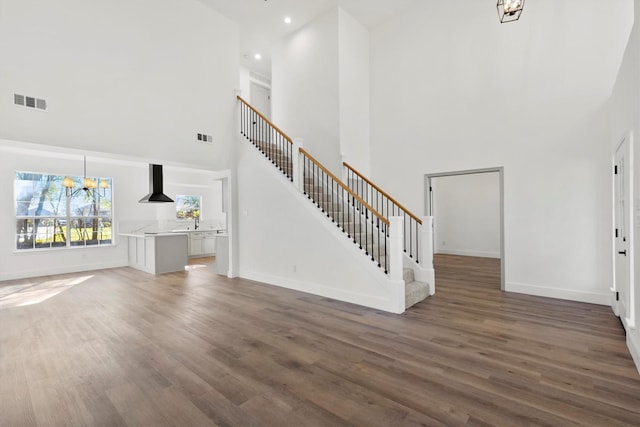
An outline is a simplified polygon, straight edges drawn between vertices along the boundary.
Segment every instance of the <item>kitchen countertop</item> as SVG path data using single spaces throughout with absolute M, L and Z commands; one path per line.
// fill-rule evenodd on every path
M 224 231 L 217 229 L 199 229 L 197 230 L 172 230 L 153 232 L 137 232 L 119 233 L 120 236 L 141 238 L 144 237 L 153 237 L 172 236 L 182 234 L 187 234 L 197 232 L 214 232 L 218 235 L 227 235 L 226 229 Z
M 226 234 L 226 230 L 216 229 L 202 229 L 200 228 L 196 230 L 189 229 L 191 230 L 170 230 L 169 233 L 196 233 L 203 232 L 214 233 L 217 235 Z
M 156 237 L 173 236 L 182 234 L 187 235 L 187 232 L 179 232 L 137 232 L 123 233 L 119 233 L 120 236 L 131 237 L 141 238 L 150 237 Z

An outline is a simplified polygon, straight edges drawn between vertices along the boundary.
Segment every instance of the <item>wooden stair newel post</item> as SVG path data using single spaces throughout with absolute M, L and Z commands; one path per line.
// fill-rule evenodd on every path
M 420 258 L 421 267 L 429 272 L 429 277 L 427 282 L 429 283 L 430 295 L 435 295 L 435 274 L 433 262 L 434 249 L 433 234 L 433 226 L 434 216 L 425 216 L 420 219 L 422 219 L 422 228 L 420 237 L 421 253 L 421 260 Z
M 303 178 L 304 175 L 303 170 L 304 164 L 302 160 L 301 162 L 302 156 L 300 152 L 300 148 L 303 148 L 303 144 L 304 140 L 301 138 L 293 138 L 292 157 L 292 176 L 294 185 L 298 190 L 302 192 L 304 191 Z
M 394 297 L 397 307 L 397 312 L 401 313 L 405 311 L 405 292 L 403 276 L 403 241 L 404 217 L 393 216 L 388 218 L 389 222 L 388 254 L 389 258 L 389 277 L 394 286 Z

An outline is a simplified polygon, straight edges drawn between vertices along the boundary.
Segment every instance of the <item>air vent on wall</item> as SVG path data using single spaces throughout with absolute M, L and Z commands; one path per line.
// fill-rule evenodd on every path
M 213 142 L 212 136 L 200 133 L 198 133 L 197 136 L 197 140 L 200 142 L 212 144 Z
M 47 109 L 47 104 L 46 100 L 29 96 L 22 95 L 18 94 L 14 94 L 14 104 L 17 105 L 35 109 L 43 110 L 43 111 Z

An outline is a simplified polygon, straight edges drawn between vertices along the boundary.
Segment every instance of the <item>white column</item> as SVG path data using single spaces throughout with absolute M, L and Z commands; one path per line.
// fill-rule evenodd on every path
M 421 218 L 422 222 L 422 226 L 420 236 L 420 264 L 422 264 L 422 267 L 428 269 L 433 267 L 433 255 L 434 251 L 433 244 L 433 216 L 425 216 Z
M 292 161 L 293 181 L 294 185 L 298 190 L 302 192 L 304 191 L 303 180 L 304 175 L 303 170 L 304 165 L 301 159 L 301 155 L 299 149 L 303 147 L 304 140 L 301 138 L 293 138 L 292 157 Z
M 433 232 L 433 226 L 434 216 L 425 216 L 421 218 L 422 222 L 422 229 L 420 237 L 420 267 L 426 276 L 424 279 L 429 285 L 430 296 L 435 294 L 435 272 L 433 262 L 434 249 Z
M 389 258 L 389 277 L 392 288 L 392 311 L 399 314 L 405 312 L 405 284 L 403 278 L 403 259 L 404 255 L 403 248 L 403 227 L 404 217 L 389 217 L 389 228 L 388 251 L 387 255 Z
M 403 217 L 396 216 L 389 218 L 390 225 L 389 232 L 389 245 L 388 249 L 389 263 L 389 276 L 392 281 L 402 280 L 403 276 Z

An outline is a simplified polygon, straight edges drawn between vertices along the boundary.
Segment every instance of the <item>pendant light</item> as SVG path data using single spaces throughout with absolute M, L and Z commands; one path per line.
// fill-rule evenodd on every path
M 86 192 L 90 192 L 92 197 L 94 190 L 98 188 L 98 184 L 97 180 L 87 177 L 86 168 L 86 156 L 83 156 L 83 184 L 82 189 Z M 76 193 L 72 193 L 72 191 L 75 186 L 75 181 L 70 176 L 66 176 L 62 182 L 62 186 L 66 188 L 66 192 L 68 197 Z M 100 189 L 102 189 L 104 194 L 109 187 L 109 182 L 105 179 L 101 179 L 99 185 Z
M 497 4 L 497 8 L 499 17 L 501 23 L 513 22 L 519 19 L 524 7 L 525 0 L 498 0 Z

